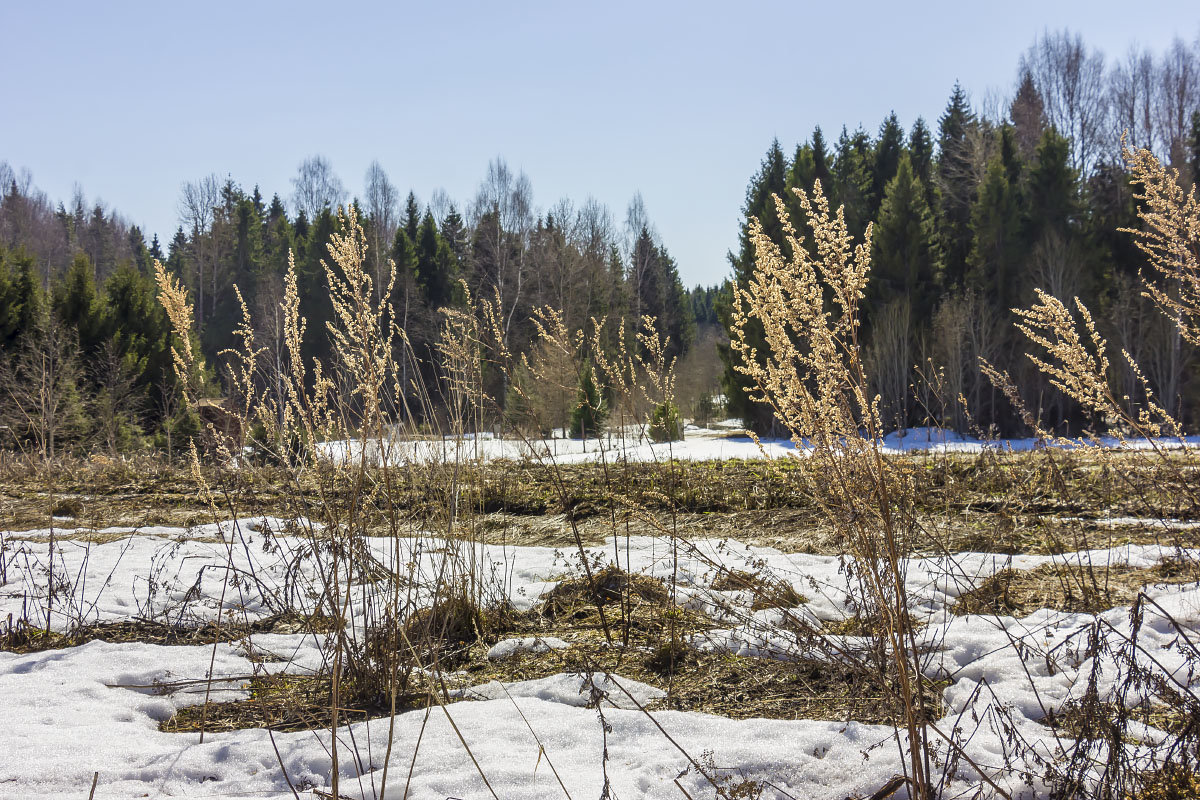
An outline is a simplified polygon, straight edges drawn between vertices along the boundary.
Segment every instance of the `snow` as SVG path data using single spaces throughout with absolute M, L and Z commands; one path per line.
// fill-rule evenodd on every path
M 502 660 L 510 658 L 522 652 L 541 653 L 569 647 L 569 643 L 555 637 L 526 637 L 522 638 L 511 638 L 502 640 L 490 648 L 485 657 L 490 660 Z
M 719 780 L 769 779 L 783 797 L 820 798 L 872 793 L 900 769 L 893 727 L 804 720 L 732 720 L 693 712 L 636 710 L 662 697 L 662 690 L 617 675 L 564 673 L 543 678 L 457 690 L 467 701 L 399 715 L 389 769 L 389 794 L 413 773 L 409 797 L 489 797 L 480 770 L 501 797 L 561 797 L 560 777 L 572 797 L 598 797 L 607 773 L 616 797 L 681 797 L 675 779 L 695 798 L 714 794 L 693 759 L 710 750 Z M 329 732 L 275 733 L 253 729 L 206 735 L 162 733 L 157 724 L 181 707 L 201 702 L 212 658 L 213 700 L 244 697 L 243 684 L 256 671 L 316 671 L 323 661 L 321 638 L 302 634 L 257 634 L 244 641 L 201 647 L 93 643 L 29 655 L 0 653 L 0 707 L 8 712 L 0 731 L 0 797 L 87 796 L 94 771 L 100 774 L 95 797 L 172 796 L 293 797 L 281 766 L 298 790 L 330 787 Z M 1057 555 L 1002 555 L 978 552 L 908 560 L 905 578 L 926 653 L 925 674 L 945 681 L 943 731 L 969 724 L 967 754 L 1018 796 L 1036 796 L 1046 788 L 1020 776 L 1034 765 L 1015 760 L 999 730 L 1013 730 L 1035 751 L 1048 756 L 1061 746 L 1039 720 L 1083 691 L 1095 666 L 1102 697 L 1112 696 L 1116 672 L 1103 656 L 1089 655 L 1086 639 L 1098 620 L 1114 643 L 1131 634 L 1128 608 L 1115 608 L 1096 616 L 1042 609 L 1026 617 L 956 616 L 952 608 L 958 597 L 981 579 L 1006 568 L 1031 570 L 1046 564 L 1151 566 L 1169 558 L 1200 558 L 1200 552 L 1155 545 L 1126 545 Z M 53 553 L 42 532 L 4 532 L 0 619 L 25 613 L 45 622 L 51 562 L 57 587 L 49 623 L 61 631 L 79 622 L 143 618 L 192 621 L 260 618 L 288 606 L 312 607 L 324 562 L 300 533 L 308 523 L 249 517 L 191 529 L 160 527 L 105 543 L 85 543 L 57 530 Z M 792 554 L 729 540 L 668 541 L 654 537 L 622 537 L 586 551 L 587 558 L 601 564 L 619 555 L 622 568 L 663 578 L 677 575 L 679 602 L 713 615 L 718 627 L 697 637 L 696 648 L 783 659 L 852 652 L 863 643 L 858 637 L 825 635 L 826 647 L 812 648 L 788 631 L 796 618 L 814 625 L 852 615 L 847 557 Z M 410 569 L 423 587 L 451 563 L 473 560 L 491 580 L 490 592 L 528 609 L 558 580 L 579 571 L 579 556 L 544 547 L 483 546 L 416 536 L 399 540 L 367 539 L 366 549 L 384 569 Z M 378 793 L 387 751 L 388 719 L 339 728 L 343 795 L 372 797 Z M 720 570 L 749 570 L 790 585 L 809 601 L 796 608 L 750 610 L 750 594 L 711 589 Z M 1139 642 L 1176 681 L 1193 686 L 1198 679 L 1176 645 L 1179 631 L 1152 606 L 1139 629 Z M 1200 630 L 1200 585 L 1153 586 L 1148 594 L 1189 631 Z M 499 641 L 488 658 L 567 647 L 572 643 L 550 637 Z M 972 769 L 960 764 L 952 789 L 969 795 L 982 784 Z M 430 591 L 420 590 L 413 608 L 434 602 Z M 247 657 L 265 652 L 279 657 L 261 662 Z M 370 595 L 365 585 L 354 602 Z
M 686 427 L 684 440 L 657 444 L 649 440 L 641 426 L 632 426 L 608 432 L 603 438 L 585 440 L 562 438 L 542 439 L 500 438 L 488 433 L 425 440 L 397 439 L 384 442 L 349 440 L 323 442 L 316 447 L 320 456 L 341 463 L 356 463 L 361 457 L 372 463 L 384 462 L 395 464 L 436 462 L 487 461 L 502 459 L 548 461 L 560 464 L 607 461 L 660 462 L 673 459 L 685 461 L 778 459 L 802 454 L 806 451 L 787 438 L 751 438 L 734 419 L 710 428 Z M 884 454 L 924 452 L 980 453 L 986 449 L 1019 452 L 1048 447 L 1134 449 L 1200 447 L 1200 436 L 1152 440 L 1106 436 L 1094 438 L 1059 439 L 1019 438 L 986 440 L 937 428 L 911 428 L 886 434 L 881 442 Z
M 637 709 L 666 696 L 666 691 L 634 680 L 595 673 L 561 673 L 544 678 L 508 683 L 495 681 L 451 693 L 455 696 L 473 700 L 499 700 L 511 697 L 533 698 L 575 707 L 594 707 L 598 705 L 608 708 Z

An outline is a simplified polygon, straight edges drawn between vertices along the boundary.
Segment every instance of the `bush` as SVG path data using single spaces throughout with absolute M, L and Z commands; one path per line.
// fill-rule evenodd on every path
M 673 403 L 665 402 L 655 407 L 649 431 L 650 438 L 656 442 L 679 441 L 683 439 L 683 422 L 678 409 Z

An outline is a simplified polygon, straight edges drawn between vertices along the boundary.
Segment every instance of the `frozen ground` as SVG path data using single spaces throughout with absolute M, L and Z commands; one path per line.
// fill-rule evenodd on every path
M 382 449 L 374 441 L 366 445 L 366 456 L 373 461 L 379 459 L 380 451 L 387 463 L 512 459 L 544 459 L 563 464 L 600 461 L 620 461 L 653 462 L 674 459 L 684 460 L 771 459 L 797 454 L 797 446 L 788 438 L 765 438 L 755 441 L 742 430 L 738 420 L 727 420 L 708 429 L 688 425 L 683 442 L 654 443 L 647 438 L 640 427 L 632 427 L 608 434 L 604 438 L 584 440 L 565 438 L 526 440 L 508 437 L 502 439 L 489 434 L 421 441 L 401 439 L 385 443 Z M 985 449 L 1024 451 L 1048 445 L 1045 441 L 1037 439 L 1002 439 L 987 441 L 949 431 L 929 428 L 914 428 L 884 436 L 884 451 L 895 454 L 927 451 L 977 453 Z M 1145 449 L 1155 445 L 1167 448 L 1200 446 L 1200 435 L 1181 439 L 1164 439 L 1153 442 L 1142 439 L 1121 440 L 1113 437 L 1053 443 L 1048 446 L 1094 446 Z M 334 460 L 352 462 L 364 456 L 362 443 L 355 440 L 325 442 L 318 446 L 321 455 Z
M 769 781 L 763 797 L 838 798 L 873 792 L 900 770 L 893 728 L 848 722 L 733 720 L 698 713 L 638 710 L 662 691 L 618 676 L 563 674 L 533 681 L 476 686 L 461 693 L 474 701 L 399 715 L 389 765 L 389 797 L 412 775 L 409 798 L 492 797 L 480 773 L 502 798 L 599 797 L 607 777 L 614 797 L 682 797 L 675 780 L 694 798 L 715 796 L 691 758 L 717 767 L 718 779 Z M 200 703 L 211 662 L 215 700 L 246 696 L 240 687 L 257 670 L 315 670 L 321 663 L 320 643 L 311 635 L 267 634 L 252 636 L 251 647 L 282 655 L 283 662 L 252 663 L 242 642 L 200 647 L 94 643 L 28 655 L 0 652 L 0 798 L 86 797 L 94 774 L 100 773 L 95 797 L 293 797 L 293 791 L 330 787 L 329 732 L 271 733 L 260 729 L 199 736 L 159 732 L 158 724 L 180 707 Z M 1037 768 L 1014 752 L 1013 740 L 1022 739 L 1025 751 L 1053 758 L 1061 745 L 1039 721 L 1084 690 L 1094 662 L 1083 646 L 1098 617 L 1041 610 L 1024 618 L 952 615 L 948 609 L 972 583 L 1003 568 L 1032 569 L 1047 563 L 1151 566 L 1166 558 L 1200 556 L 1157 546 L 1129 546 L 1052 556 L 1003 556 L 976 552 L 907 562 L 907 581 L 928 653 L 925 672 L 946 682 L 941 730 L 969 733 L 966 753 L 995 781 L 1023 798 L 1041 795 Z M 51 562 L 57 591 L 49 623 L 61 631 L 75 622 L 141 618 L 199 621 L 224 613 L 238 620 L 313 603 L 325 566 L 294 527 L 267 517 L 193 529 L 158 528 L 99 545 L 59 538 L 52 559 L 44 532 L 5 533 L 0 591 L 0 619 L 47 608 Z M 677 575 L 681 602 L 711 614 L 718 627 L 697 637 L 694 646 L 770 658 L 822 657 L 789 633 L 780 609 L 751 610 L 747 594 L 711 589 L 718 567 L 764 572 L 790 584 L 809 602 L 787 613 L 821 621 L 848 617 L 846 559 L 789 553 L 727 540 L 695 540 L 677 551 L 660 538 L 633 537 L 588 550 L 588 558 L 664 578 Z M 449 565 L 473 559 L 496 593 L 524 609 L 580 566 L 579 559 L 550 548 L 449 545 L 435 538 L 368 540 L 368 551 L 383 569 L 410 564 L 427 583 Z M 342 794 L 375 797 L 387 756 L 387 719 L 340 728 Z M 1141 646 L 1173 680 L 1194 686 L 1193 668 L 1173 645 L 1181 634 L 1161 612 L 1149 611 L 1139 632 Z M 1187 584 L 1150 588 L 1150 594 L 1188 632 L 1200 631 L 1200 586 Z M 974 769 L 959 761 L 947 795 L 968 797 L 984 785 Z M 1104 635 L 1119 641 L 1131 633 L 1128 608 L 1115 608 L 1099 616 Z M 570 641 L 509 641 L 496 656 L 527 649 L 572 646 Z M 836 647 L 851 651 L 862 642 L 853 636 L 827 636 Z M 1100 664 L 1099 692 L 1113 692 L 1110 665 Z M 1162 734 L 1146 729 L 1144 742 Z

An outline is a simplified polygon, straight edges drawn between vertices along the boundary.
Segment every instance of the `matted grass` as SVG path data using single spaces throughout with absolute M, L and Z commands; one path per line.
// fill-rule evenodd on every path
M 1192 583 L 1200 579 L 1200 563 L 1168 560 L 1149 568 L 1136 568 L 1118 565 L 1089 567 L 1055 564 L 1042 566 L 1032 570 L 1005 569 L 983 580 L 974 588 L 960 595 L 952 610 L 957 615 L 979 614 L 1001 615 L 1022 617 L 1042 608 L 1081 613 L 1098 613 L 1119 606 L 1132 604 L 1140 591 L 1147 585 Z

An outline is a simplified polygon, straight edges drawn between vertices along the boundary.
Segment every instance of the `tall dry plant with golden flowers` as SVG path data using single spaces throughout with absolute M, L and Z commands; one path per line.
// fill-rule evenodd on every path
M 872 396 L 859 340 L 859 312 L 870 270 L 871 226 L 857 245 L 848 231 L 841 208 L 834 212 L 817 181 L 811 195 L 795 188 L 814 247 L 812 254 L 792 222 L 782 198 L 774 198 L 784 232 L 784 247 L 771 240 L 757 220 L 752 220 L 749 231 L 757 266 L 749 282 L 734 287 L 730 347 L 740 356 L 737 368 L 751 380 L 750 397 L 770 406 L 789 431 L 798 451 L 797 474 L 853 557 L 852 569 L 861 588 L 860 612 L 877 620 L 874 660 L 885 686 L 890 686 L 904 712 L 903 731 L 896 731 L 912 796 L 926 799 L 933 790 L 929 715 L 922 689 L 921 660 L 905 586 L 905 561 L 916 527 L 912 485 L 902 469 L 884 456 L 879 397 Z M 751 344 L 750 327 L 760 324 L 768 352 L 760 352 Z
M 1196 796 L 1195 768 L 1200 726 L 1200 693 L 1155 657 L 1148 657 L 1137 636 L 1143 625 L 1167 626 L 1179 634 L 1169 648 L 1178 651 L 1189 665 L 1200 661 L 1200 647 L 1168 610 L 1142 591 L 1130 607 L 1131 633 L 1118 636 L 1116 645 L 1106 644 L 1111 633 L 1098 618 L 1091 631 L 1092 689 L 1081 698 L 1075 714 L 1085 722 L 1069 733 L 1072 744 L 1054 779 L 1062 795 L 1104 798 Z M 1161 516 L 1194 516 L 1200 507 L 1200 491 L 1195 480 L 1197 455 L 1184 439 L 1184 423 L 1172 397 L 1161 397 L 1129 351 L 1121 350 L 1118 361 L 1141 395 L 1136 400 L 1113 389 L 1121 380 L 1114 372 L 1109 344 L 1090 310 L 1077 296 L 1068 302 L 1037 288 L 1034 302 L 1028 309 L 1014 309 L 1018 328 L 1033 346 L 1028 357 L 1054 386 L 1108 426 L 1123 453 L 1102 449 L 1095 455 L 1099 464 L 1123 476 L 1149 475 L 1148 484 L 1134 487 Z M 1146 257 L 1148 266 L 1139 276 L 1141 294 L 1152 301 L 1174 329 L 1174 347 L 1200 344 L 1200 208 L 1194 187 L 1185 193 L 1177 170 L 1167 170 L 1149 150 L 1122 147 L 1139 207 L 1140 228 L 1125 230 Z M 1181 721 L 1169 726 L 1170 732 L 1148 744 L 1132 723 L 1132 707 L 1170 707 Z M 1021 408 L 1021 401 L 1007 375 L 983 361 L 984 372 Z M 1117 688 L 1115 700 L 1094 690 L 1096 676 L 1106 659 L 1113 664 L 1105 678 Z M 1191 557 L 1177 542 L 1177 569 L 1186 569 Z M 1054 438 L 1027 412 L 1025 421 L 1046 439 Z

